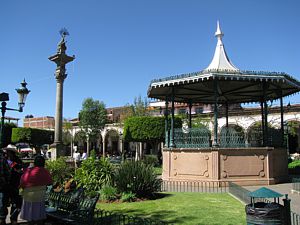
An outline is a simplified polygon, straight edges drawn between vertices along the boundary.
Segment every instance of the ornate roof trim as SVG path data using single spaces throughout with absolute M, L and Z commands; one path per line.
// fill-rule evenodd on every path
M 232 77 L 233 74 L 235 79 L 281 79 L 285 77 L 292 81 L 296 83 L 300 86 L 300 82 L 292 77 L 286 73 L 282 72 L 276 72 L 254 71 L 246 71 L 248 70 L 243 71 L 239 70 L 240 71 L 222 70 L 201 70 L 203 71 L 189 73 L 187 74 L 181 74 L 163 78 L 151 80 L 150 86 L 155 86 L 159 83 L 166 83 L 164 82 L 171 83 L 171 81 L 173 81 L 177 82 L 185 80 L 193 80 L 201 77 L 202 78 L 214 76 Z

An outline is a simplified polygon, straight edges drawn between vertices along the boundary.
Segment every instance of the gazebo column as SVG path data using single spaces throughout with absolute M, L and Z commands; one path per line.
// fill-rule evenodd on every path
M 218 87 L 218 83 L 216 78 L 214 81 L 214 137 L 212 145 L 212 147 L 219 147 L 218 138 L 218 89 L 217 91 Z
M 261 126 L 262 134 L 263 146 L 265 146 L 265 133 L 264 118 L 264 106 L 263 101 L 260 102 L 261 108 Z
M 268 126 L 268 106 L 267 101 L 264 101 L 264 119 L 265 123 L 264 121 L 265 129 L 265 147 L 269 146 L 270 143 L 269 142 Z
M 169 131 L 168 116 L 168 98 L 166 95 L 165 106 L 165 114 L 164 112 L 165 118 L 165 147 L 169 148 Z
M 229 112 L 228 107 L 228 103 L 227 101 L 225 105 L 226 109 L 225 107 L 226 111 L 225 113 L 226 117 L 226 128 L 230 127 L 229 126 L 228 119 L 228 110 Z
M 171 104 L 171 123 L 170 138 L 170 147 L 173 148 L 175 147 L 174 138 L 174 85 L 172 88 Z
M 189 128 L 192 128 L 192 117 L 191 113 L 192 107 L 192 101 L 189 101 Z
M 264 112 L 264 145 L 265 147 L 269 146 L 269 142 L 268 127 L 268 106 L 266 98 L 266 92 L 268 88 L 268 83 L 267 85 L 266 81 L 263 81 L 263 96 Z
M 281 131 L 282 141 L 281 139 L 282 143 L 282 148 L 284 144 L 284 118 L 283 103 L 283 99 L 281 94 L 280 101 L 280 105 L 281 121 Z

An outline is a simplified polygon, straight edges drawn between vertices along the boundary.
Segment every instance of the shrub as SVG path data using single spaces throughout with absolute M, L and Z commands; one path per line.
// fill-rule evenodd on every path
M 296 160 L 288 164 L 288 167 L 289 169 L 300 168 L 300 160 Z
M 71 174 L 73 174 L 73 170 L 66 162 L 64 157 L 61 157 L 56 160 L 51 161 L 49 160 L 46 161 L 46 167 L 49 171 L 52 177 L 53 183 L 62 186 L 64 182 L 64 181 L 70 178 Z
M 124 202 L 131 202 L 135 200 L 136 199 L 136 195 L 134 193 L 130 192 L 123 192 L 121 196 L 121 201 Z
M 158 166 L 159 164 L 159 163 L 158 159 L 156 155 L 145 155 L 143 161 L 146 165 Z
M 75 172 L 75 176 L 74 178 L 77 183 L 77 186 L 82 187 L 88 192 L 100 192 L 101 188 L 105 185 L 111 185 L 113 181 L 114 173 L 114 168 L 107 158 L 102 158 L 98 160 L 93 156 L 94 157 L 90 157 L 82 162 L 81 167 L 76 170 Z
M 100 191 L 100 198 L 103 200 L 112 201 L 116 199 L 117 199 L 117 189 L 115 187 L 108 185 L 104 185 Z
M 11 140 L 13 143 L 22 142 L 26 142 L 31 144 L 35 146 L 40 146 L 44 144 L 49 144 L 53 142 L 53 141 L 54 132 L 53 131 L 38 129 L 31 128 L 27 128 L 21 127 L 23 128 L 13 128 L 12 131 Z
M 117 170 L 115 177 L 115 181 L 118 191 L 123 192 L 129 193 L 130 192 L 134 193 L 138 197 L 152 197 L 155 192 L 159 191 L 161 182 L 162 181 L 158 180 L 153 168 L 153 166 L 144 164 L 143 162 L 137 161 L 138 162 L 132 161 L 127 161 L 120 165 L 120 166 Z

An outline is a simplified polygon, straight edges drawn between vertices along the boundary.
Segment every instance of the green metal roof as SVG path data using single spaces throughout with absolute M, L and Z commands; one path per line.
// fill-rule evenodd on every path
M 257 198 L 275 198 L 282 197 L 283 195 L 270 189 L 263 187 L 255 191 L 251 192 L 248 194 L 250 197 Z

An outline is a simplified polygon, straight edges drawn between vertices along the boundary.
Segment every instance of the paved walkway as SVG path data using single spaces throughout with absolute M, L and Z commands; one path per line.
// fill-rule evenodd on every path
M 284 184 L 280 184 L 265 186 L 243 186 L 250 191 L 253 191 L 258 189 L 261 187 L 265 187 L 275 191 L 284 195 L 284 194 L 288 194 L 288 196 L 291 200 L 291 210 L 299 215 L 300 215 L 300 194 L 298 193 L 292 193 L 292 183 L 282 183 Z M 283 202 L 280 203 L 283 204 Z M 272 200 L 271 198 L 270 200 Z

